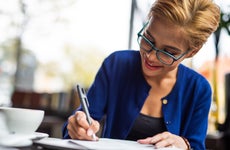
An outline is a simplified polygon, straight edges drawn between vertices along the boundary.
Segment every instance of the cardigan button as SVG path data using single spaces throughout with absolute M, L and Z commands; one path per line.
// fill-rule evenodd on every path
M 167 121 L 165 122 L 167 125 L 171 124 L 171 121 Z
M 168 100 L 167 99 L 163 99 L 162 103 L 166 105 L 168 102 Z

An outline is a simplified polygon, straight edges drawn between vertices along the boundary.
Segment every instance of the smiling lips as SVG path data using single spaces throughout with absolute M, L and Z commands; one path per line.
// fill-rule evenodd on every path
M 162 66 L 157 65 L 153 65 L 155 64 L 150 62 L 146 59 L 144 60 L 145 64 L 145 67 L 150 70 L 156 70 L 162 68 Z

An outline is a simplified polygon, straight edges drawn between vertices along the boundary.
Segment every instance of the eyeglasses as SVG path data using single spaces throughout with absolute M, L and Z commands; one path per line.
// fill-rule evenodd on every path
M 179 56 L 175 56 L 171 53 L 163 49 L 164 50 L 161 50 L 157 48 L 156 47 L 149 39 L 144 36 L 142 32 L 143 32 L 146 26 L 148 25 L 149 21 L 148 21 L 138 33 L 138 35 L 137 33 L 138 37 L 137 40 L 139 45 L 141 49 L 145 51 L 145 52 L 149 54 L 153 51 L 156 51 L 156 56 L 158 60 L 162 63 L 166 65 L 171 65 L 176 61 L 183 57 L 183 56 L 189 52 L 189 50 L 184 53 L 180 54 Z

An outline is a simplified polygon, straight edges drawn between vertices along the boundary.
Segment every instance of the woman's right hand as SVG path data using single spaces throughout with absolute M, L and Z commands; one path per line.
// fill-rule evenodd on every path
M 98 140 L 98 137 L 96 137 L 96 139 L 93 138 L 93 135 L 99 131 L 100 126 L 99 122 L 91 118 L 92 122 L 92 123 L 90 126 L 88 122 L 87 122 L 85 113 L 82 111 L 77 111 L 76 113 L 68 118 L 68 123 L 67 128 L 69 136 L 73 139 L 85 140 Z

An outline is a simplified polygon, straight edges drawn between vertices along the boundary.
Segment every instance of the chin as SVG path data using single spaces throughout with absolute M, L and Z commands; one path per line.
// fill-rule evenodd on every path
M 150 70 L 144 66 L 142 66 L 143 75 L 147 77 L 152 77 L 160 75 L 160 71 L 158 70 L 153 70 L 155 71 L 151 70 Z

